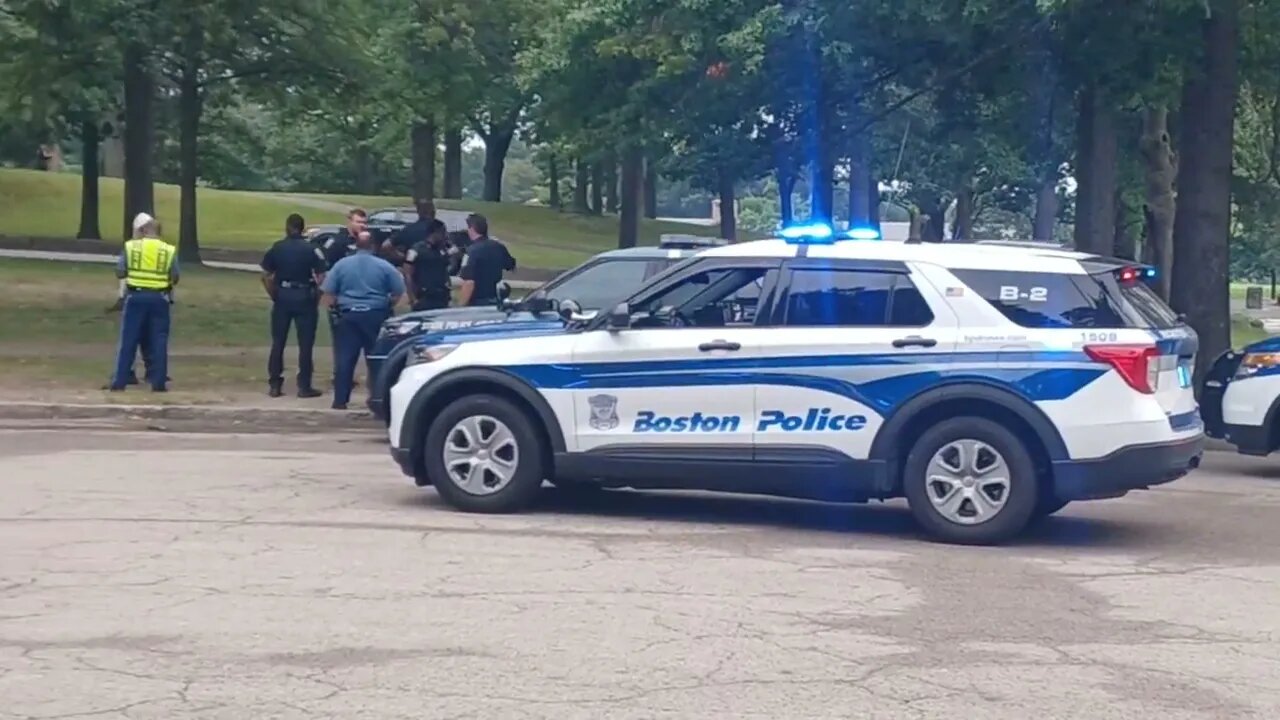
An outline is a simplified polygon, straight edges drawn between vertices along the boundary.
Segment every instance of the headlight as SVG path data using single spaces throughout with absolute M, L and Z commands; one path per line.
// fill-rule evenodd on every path
M 406 367 L 433 362 L 437 361 L 445 357 L 456 349 L 459 345 L 419 345 L 412 348 L 411 349 L 406 360 Z
M 1273 368 L 1280 367 L 1280 353 L 1276 352 L 1245 353 L 1236 373 L 1236 379 L 1251 377 L 1261 371 Z
M 387 336 L 401 337 L 414 334 L 422 329 L 424 323 L 418 322 L 398 322 L 400 323 L 389 324 L 384 327 L 382 333 Z

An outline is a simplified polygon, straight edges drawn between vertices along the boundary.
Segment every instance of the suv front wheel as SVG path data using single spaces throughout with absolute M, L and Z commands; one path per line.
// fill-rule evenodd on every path
M 533 502 L 542 484 L 545 450 L 529 417 L 519 408 L 503 398 L 490 395 L 476 395 L 455 400 L 439 413 L 428 429 L 424 450 L 424 461 L 427 474 L 443 499 L 455 508 L 468 512 L 491 513 L 515 512 L 526 508 Z
M 979 417 L 961 417 L 946 420 L 926 430 L 914 444 L 904 466 L 903 489 L 914 517 L 930 535 L 944 542 L 981 545 L 998 543 L 1010 539 L 1026 528 L 1034 514 L 1039 493 L 1034 464 L 1022 441 L 1012 432 L 998 423 Z

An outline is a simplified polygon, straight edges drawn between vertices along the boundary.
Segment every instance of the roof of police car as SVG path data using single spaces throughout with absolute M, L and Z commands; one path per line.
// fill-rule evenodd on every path
M 778 239 L 742 243 L 705 250 L 703 256 L 737 257 L 795 257 L 800 247 L 806 247 L 806 256 L 812 258 L 853 259 L 928 263 L 948 268 L 966 269 L 1029 270 L 1075 273 L 1083 272 L 1080 262 L 1095 256 L 1071 250 L 1048 247 L 1004 246 L 996 244 L 956 243 L 909 243 L 853 239 L 809 245 Z
M 676 258 L 682 258 L 705 252 L 706 248 L 668 248 L 656 246 L 639 246 L 635 247 L 609 250 L 601 253 L 595 257 L 613 258 L 620 257 L 631 257 L 647 259 Z

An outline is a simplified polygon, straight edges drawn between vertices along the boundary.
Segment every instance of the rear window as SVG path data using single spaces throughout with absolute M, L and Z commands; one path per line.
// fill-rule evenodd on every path
M 954 270 L 956 276 L 1014 323 L 1027 328 L 1168 328 L 1178 325 L 1178 318 L 1152 290 L 1140 282 L 1122 285 L 1111 272 L 1090 275 L 978 270 Z

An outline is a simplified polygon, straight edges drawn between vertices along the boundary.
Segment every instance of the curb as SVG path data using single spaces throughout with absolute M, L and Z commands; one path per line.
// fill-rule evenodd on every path
M 364 410 L 343 412 L 324 409 L 281 409 L 241 406 L 157 405 L 129 405 L 16 402 L 0 402 L 0 420 L 36 422 L 109 420 L 138 423 L 194 423 L 219 429 L 239 429 L 260 428 L 279 431 L 348 430 L 358 429 L 383 430 L 381 424 L 376 422 L 370 412 Z

